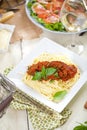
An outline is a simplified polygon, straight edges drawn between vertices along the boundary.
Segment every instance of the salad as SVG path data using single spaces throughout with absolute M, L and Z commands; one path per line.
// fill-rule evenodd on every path
M 31 17 L 32 17 L 39 23 L 46 28 L 53 31 L 59 31 L 63 32 L 66 31 L 65 28 L 60 20 L 60 12 L 62 5 L 64 1 L 65 0 L 31 0 L 27 3 L 27 7 L 30 12 Z

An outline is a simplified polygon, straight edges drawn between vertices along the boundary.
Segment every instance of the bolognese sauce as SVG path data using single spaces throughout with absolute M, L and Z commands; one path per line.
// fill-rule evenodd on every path
M 43 78 L 40 80 L 57 80 L 61 79 L 62 81 L 66 81 L 74 77 L 77 72 L 77 69 L 75 65 L 71 64 L 69 65 L 63 62 L 59 61 L 50 61 L 52 62 L 46 61 L 41 61 L 43 62 L 39 62 L 28 67 L 27 74 L 34 76 L 36 72 L 41 72 L 43 67 L 46 69 L 47 68 L 54 68 L 57 70 L 52 74 L 47 76 L 45 79 Z M 57 77 L 56 75 L 57 73 Z

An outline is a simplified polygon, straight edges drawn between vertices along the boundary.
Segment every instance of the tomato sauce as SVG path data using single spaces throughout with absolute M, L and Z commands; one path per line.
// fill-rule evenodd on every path
M 35 72 L 41 72 L 43 66 L 46 68 L 50 68 L 51 67 L 56 68 L 56 72 L 54 73 L 58 73 L 58 76 L 55 76 L 55 74 L 50 75 L 46 77 L 47 78 L 43 80 L 57 80 L 61 79 L 62 81 L 66 81 L 74 77 L 77 72 L 77 69 L 75 65 L 67 65 L 66 63 L 59 61 L 52 61 L 50 62 L 46 61 L 42 61 L 44 62 L 39 62 L 36 64 L 34 64 L 28 67 L 27 73 L 30 75 L 34 76 Z

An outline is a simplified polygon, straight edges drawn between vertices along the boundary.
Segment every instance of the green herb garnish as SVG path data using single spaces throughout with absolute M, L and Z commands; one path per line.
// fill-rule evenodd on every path
M 40 72 L 35 72 L 35 73 L 32 79 L 35 80 L 47 79 L 46 78 L 46 77 L 54 74 L 55 76 L 56 72 L 55 74 L 56 70 L 56 68 L 50 67 L 51 68 L 46 68 L 43 66 Z
M 67 91 L 65 90 L 61 91 L 59 91 L 54 94 L 53 96 L 53 100 L 57 102 L 63 99 L 67 93 Z
M 56 72 L 56 68 L 50 67 L 51 68 L 46 68 L 46 76 L 49 76 L 55 73 Z
M 87 130 L 87 121 L 83 123 L 79 123 L 79 125 L 73 128 L 75 129 L 72 130 Z
M 41 72 L 35 72 L 35 74 L 32 79 L 33 80 L 41 80 Z
M 43 65 L 41 72 L 41 76 L 44 80 L 46 77 L 46 69 Z

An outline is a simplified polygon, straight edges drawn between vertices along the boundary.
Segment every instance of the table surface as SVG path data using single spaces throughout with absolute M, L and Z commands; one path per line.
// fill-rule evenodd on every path
M 21 51 L 21 45 L 20 41 L 15 42 L 14 44 L 10 44 L 8 52 L 3 54 L 0 54 L 0 72 L 4 73 L 3 72 L 3 70 L 7 67 L 14 66 L 18 64 L 28 53 L 32 51 L 35 46 L 37 46 L 38 42 L 44 37 L 50 38 L 52 40 L 60 44 L 65 46 L 68 42 L 69 45 L 71 42 L 71 35 L 63 35 L 51 34 L 47 32 L 44 32 L 39 35 L 39 38 L 35 38 L 30 40 L 23 40 L 22 43 L 22 50 L 23 56 L 22 58 Z M 87 110 L 84 109 L 84 104 L 87 100 L 87 86 L 86 88 L 87 82 L 78 93 L 69 104 L 68 107 L 72 110 L 72 114 L 66 123 L 61 127 L 56 129 L 57 130 L 72 130 L 75 125 L 77 125 L 77 122 L 83 122 L 87 120 Z M 6 114 L 0 119 L 0 130 L 33 130 L 32 125 L 28 118 L 27 117 L 27 112 L 25 111 L 18 111 L 13 109 L 9 107 L 7 110 Z M 81 43 L 85 45 L 84 51 L 81 55 L 81 57 L 86 58 L 87 54 L 87 46 L 86 42 L 87 37 L 87 33 L 86 33 L 82 36 L 77 36 L 77 44 Z M 80 119 L 79 117 L 80 115 Z

